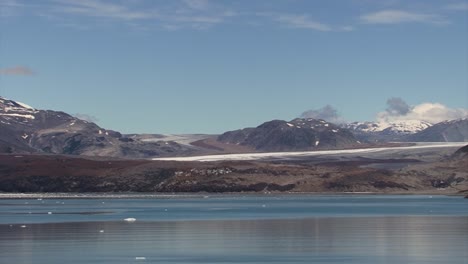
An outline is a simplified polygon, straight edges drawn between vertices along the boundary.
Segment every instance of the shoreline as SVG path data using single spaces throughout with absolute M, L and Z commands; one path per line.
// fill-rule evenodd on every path
M 264 197 L 273 196 L 351 196 L 357 195 L 367 196 L 376 196 L 380 195 L 385 196 L 422 196 L 426 195 L 433 196 L 454 196 L 465 197 L 466 193 L 454 193 L 432 192 L 426 192 L 422 191 L 420 192 L 367 192 L 267 192 L 250 192 L 228 193 L 147 193 L 0 193 L 0 200 L 11 199 L 172 199 L 195 198 L 205 198 L 239 196 L 260 196 Z

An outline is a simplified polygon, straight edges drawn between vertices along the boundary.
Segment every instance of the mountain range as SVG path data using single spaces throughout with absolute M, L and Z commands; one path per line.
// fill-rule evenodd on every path
M 97 124 L 80 119 L 63 112 L 47 110 L 39 110 L 23 103 L 0 97 L 0 153 L 39 153 L 62 154 L 93 156 L 105 156 L 138 158 L 142 157 L 168 155 L 175 152 L 182 153 L 189 150 L 183 146 L 172 141 L 165 141 L 143 142 L 124 135 L 116 131 L 101 128 Z
M 468 141 L 468 118 L 446 121 L 436 124 L 415 120 L 396 122 L 359 122 L 337 125 L 321 119 L 299 118 L 290 121 L 278 120 L 269 121 L 254 127 L 225 132 L 219 136 L 207 135 L 158 135 L 138 134 L 126 135 L 116 131 L 103 128 L 92 122 L 86 121 L 60 111 L 40 110 L 20 102 L 0 97 L 0 153 L 40 153 L 131 158 L 144 158 L 162 156 L 182 156 L 204 154 L 235 152 L 295 151 L 352 148 L 358 148 L 365 144 L 388 142 L 437 142 Z
M 468 141 L 468 118 L 452 120 L 444 121 L 436 124 L 432 124 L 428 122 L 419 120 L 406 120 L 395 122 L 356 122 L 344 124 L 341 126 L 351 130 L 358 139 L 364 142 L 388 142 L 392 141 L 407 142 L 461 142 Z

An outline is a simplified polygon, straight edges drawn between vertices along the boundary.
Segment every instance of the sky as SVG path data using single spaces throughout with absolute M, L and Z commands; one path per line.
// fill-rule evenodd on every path
M 290 120 L 297 117 L 331 113 L 336 121 L 371 121 L 390 117 L 419 118 L 458 118 L 468 115 L 468 0 L 336 0 L 319 1 L 301 0 L 115 0 L 0 0 L 0 95 L 29 104 L 36 108 L 58 110 L 94 121 L 102 127 L 128 133 L 218 133 L 239 128 L 256 126 L 272 119 Z

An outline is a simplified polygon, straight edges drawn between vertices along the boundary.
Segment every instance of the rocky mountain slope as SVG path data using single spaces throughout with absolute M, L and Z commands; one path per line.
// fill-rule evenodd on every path
M 318 119 L 303 119 L 299 118 L 291 121 L 275 120 L 264 123 L 255 128 L 248 128 L 227 132 L 219 136 L 217 140 L 224 143 L 237 145 L 248 146 L 258 151 L 294 151 L 303 150 L 324 149 L 345 148 L 358 146 L 360 143 L 349 130 L 340 127 L 334 124 Z
M 19 102 L 0 97 L 0 153 L 43 153 L 100 156 L 126 157 L 134 158 L 162 156 L 191 150 L 172 141 L 159 141 L 145 142 L 127 137 L 116 131 L 103 129 L 94 123 L 79 119 L 63 112 L 47 110 L 39 110 Z
M 451 120 L 438 123 L 426 129 L 414 134 L 410 135 L 405 138 L 407 141 L 424 142 L 464 142 L 468 141 L 468 118 L 463 119 Z

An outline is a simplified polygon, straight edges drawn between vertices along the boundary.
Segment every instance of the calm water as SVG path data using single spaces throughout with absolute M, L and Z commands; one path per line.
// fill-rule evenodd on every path
M 356 195 L 334 196 L 292 195 L 286 196 L 272 195 L 268 196 L 222 196 L 151 199 L 7 199 L 0 200 L 0 263 L 232 263 L 445 263 L 468 263 L 468 200 L 460 197 L 430 196 L 386 196 Z M 137 218 L 136 222 L 126 222 L 122 220 L 129 217 Z

